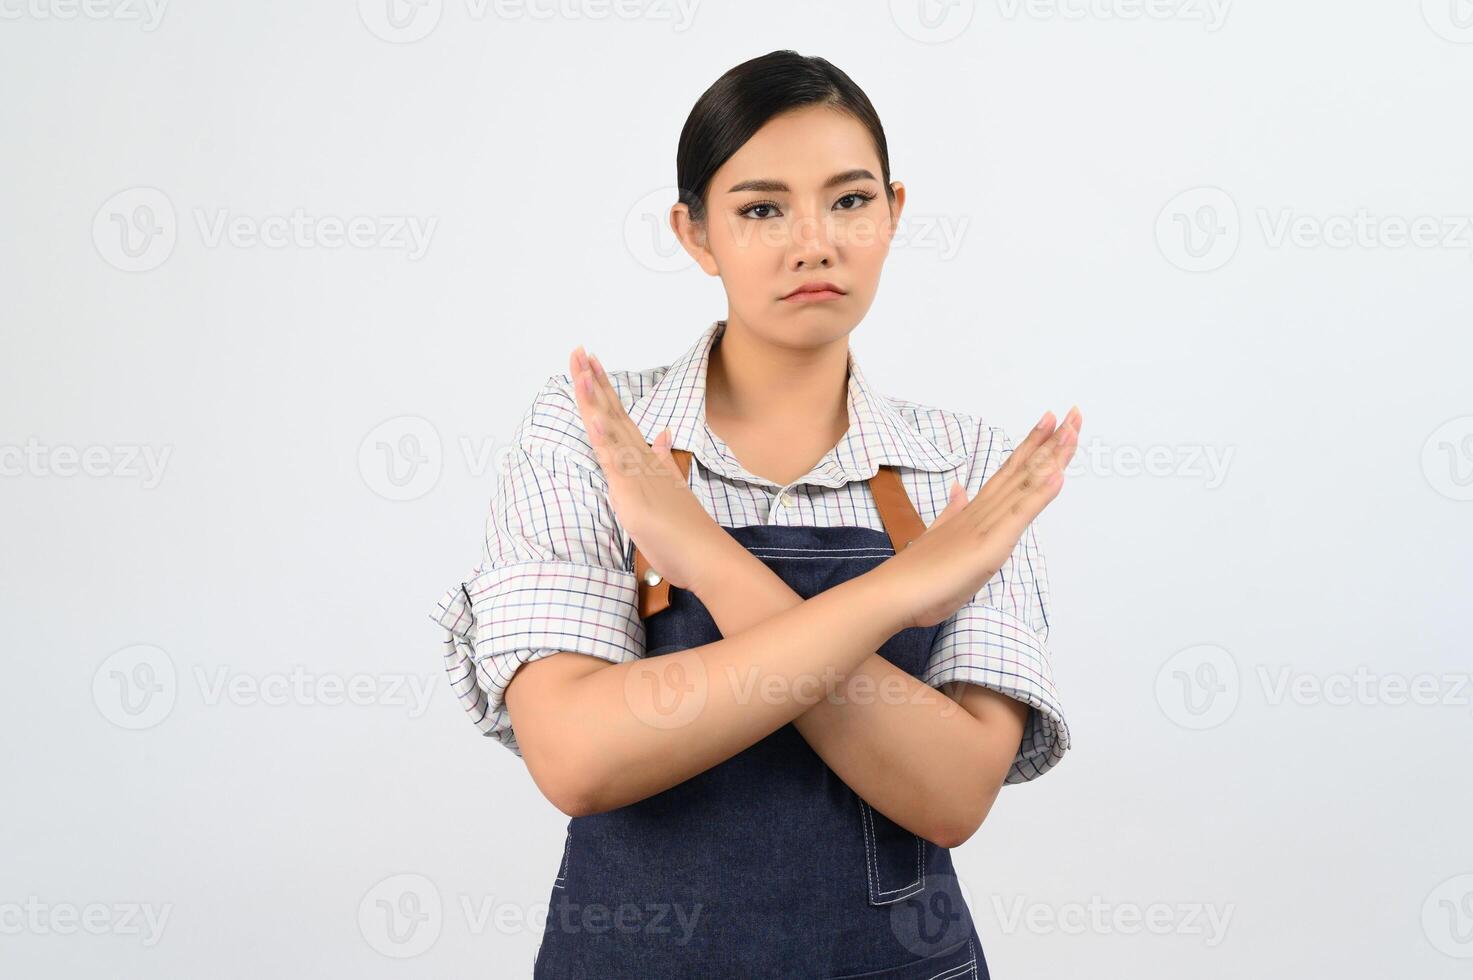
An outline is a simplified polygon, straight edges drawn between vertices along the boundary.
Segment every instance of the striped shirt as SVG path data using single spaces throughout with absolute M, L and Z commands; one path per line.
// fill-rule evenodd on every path
M 503 698 L 518 666 L 563 650 L 621 663 L 645 655 L 644 625 L 638 610 L 632 543 L 609 503 L 606 481 L 586 435 L 568 374 L 550 376 L 520 422 L 486 522 L 483 559 L 439 600 L 430 616 L 442 627 L 444 666 L 463 707 L 479 730 L 521 755 Z M 710 349 L 726 327 L 719 319 L 674 364 L 642 370 L 606 372 L 626 411 L 650 444 L 668 426 L 674 447 L 693 454 L 688 477 L 691 491 L 719 524 L 731 528 L 759 524 L 885 528 L 866 482 L 882 464 L 897 466 L 906 492 L 927 526 L 945 508 L 952 479 L 962 482 L 970 500 L 1014 448 L 1004 432 L 972 416 L 884 396 L 869 386 L 850 349 L 848 368 L 849 430 L 806 475 L 784 486 L 747 471 L 705 421 L 706 378 Z M 1054 766 L 1069 746 L 1069 734 L 1054 681 L 1047 642 L 1051 617 L 1046 569 L 1035 526 L 1030 524 L 1009 559 L 994 577 L 938 629 L 922 680 L 933 687 L 959 680 L 991 688 L 1030 706 L 1024 734 L 1005 782 L 1026 782 Z

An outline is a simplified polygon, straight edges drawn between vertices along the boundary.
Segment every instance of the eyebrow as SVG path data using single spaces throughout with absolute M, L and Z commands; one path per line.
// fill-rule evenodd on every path
M 732 186 L 727 193 L 735 193 L 753 191 L 774 193 L 791 191 L 784 181 L 767 178 L 759 178 L 740 182 Z M 857 168 L 838 173 L 827 179 L 822 186 L 826 188 L 861 180 L 877 180 L 868 169 Z

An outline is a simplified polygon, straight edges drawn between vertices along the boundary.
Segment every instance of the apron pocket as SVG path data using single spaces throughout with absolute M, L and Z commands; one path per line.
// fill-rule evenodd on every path
M 866 871 L 870 904 L 880 906 L 898 901 L 924 890 L 925 841 L 873 809 L 861 798 L 859 802 L 866 858 Z

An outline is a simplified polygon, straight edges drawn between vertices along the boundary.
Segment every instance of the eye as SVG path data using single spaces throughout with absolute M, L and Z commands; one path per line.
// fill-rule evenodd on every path
M 760 208 L 766 208 L 776 210 L 777 206 L 774 202 L 752 202 L 738 209 L 738 214 L 743 217 L 747 217 L 753 212 Z M 758 215 L 757 221 L 769 216 L 767 215 Z
M 855 191 L 846 194 L 839 199 L 839 203 L 852 199 L 857 199 L 861 202 L 849 207 L 844 207 L 838 209 L 842 210 L 857 210 L 863 207 L 873 200 L 876 195 L 865 192 Z

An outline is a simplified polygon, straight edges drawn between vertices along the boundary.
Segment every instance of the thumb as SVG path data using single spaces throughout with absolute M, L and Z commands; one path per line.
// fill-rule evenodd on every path
M 934 527 L 941 524 L 966 506 L 969 501 L 964 487 L 960 482 L 953 480 L 950 486 L 948 504 L 937 517 L 931 526 Z
M 671 430 L 667 427 L 658 434 L 651 446 L 658 460 L 658 465 L 667 472 L 679 473 L 671 454 L 671 447 L 673 440 Z

